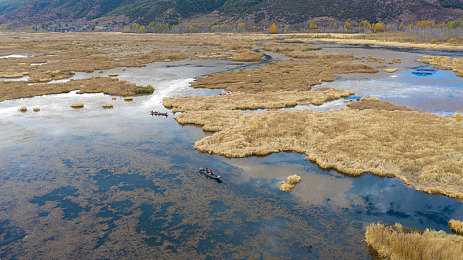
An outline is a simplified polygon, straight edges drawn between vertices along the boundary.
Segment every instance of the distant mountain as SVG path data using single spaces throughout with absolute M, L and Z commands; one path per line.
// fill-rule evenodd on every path
M 142 24 L 147 24 L 153 21 L 160 22 L 173 23 L 199 15 L 209 13 L 215 10 L 220 10 L 222 20 L 233 22 L 238 21 L 246 22 L 247 24 L 268 25 L 272 23 L 299 24 L 312 20 L 341 21 L 349 20 L 354 21 L 367 20 L 371 22 L 381 21 L 390 22 L 404 21 L 409 22 L 415 22 L 421 20 L 434 20 L 438 22 L 458 19 L 463 20 L 463 0 L 457 0 L 92 0 L 0 0 L 0 23 L 24 25 L 59 22 L 85 22 L 97 19 L 104 20 L 122 19 L 128 23 L 136 22 Z

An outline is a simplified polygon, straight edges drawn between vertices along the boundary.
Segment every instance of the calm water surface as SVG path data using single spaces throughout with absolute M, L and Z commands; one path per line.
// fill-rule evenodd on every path
M 415 191 L 403 185 L 400 180 L 366 175 L 356 178 L 347 177 L 333 171 L 322 170 L 312 163 L 305 161 L 303 155 L 292 153 L 281 153 L 263 157 L 231 159 L 200 153 L 193 149 L 194 142 L 207 135 L 199 127 L 178 125 L 172 117 L 152 117 L 147 112 L 152 109 L 162 110 L 162 98 L 189 95 L 216 95 L 220 91 L 190 89 L 187 84 L 195 77 L 231 69 L 247 68 L 243 64 L 220 61 L 185 61 L 173 63 L 155 63 L 143 68 L 114 69 L 120 73 L 119 78 L 143 85 L 151 84 L 157 88 L 153 95 L 136 97 L 132 103 L 101 94 L 76 95 L 75 92 L 0 102 L 0 258 L 36 259 L 67 258 L 111 259 L 118 258 L 266 258 L 312 259 L 317 258 L 369 258 L 368 250 L 362 241 L 366 224 L 379 221 L 386 224 L 401 223 L 405 226 L 421 229 L 427 228 L 447 230 L 448 219 L 463 217 L 463 203 L 457 200 Z M 278 182 L 294 172 L 302 177 L 302 182 L 290 193 L 278 191 Z M 197 173 L 199 166 L 212 168 L 223 177 L 221 184 Z M 410 66 L 402 77 L 423 80 L 430 75 L 414 75 L 421 70 Z M 455 79 L 456 87 L 448 86 L 444 76 L 435 80 L 435 88 L 459 89 L 459 79 Z M 40 112 L 21 113 L 16 110 L 22 106 L 42 108 Z M 370 80 L 398 83 L 388 76 L 375 79 L 355 79 L 359 82 Z M 68 106 L 77 102 L 85 102 L 85 108 L 76 111 Z M 115 108 L 111 110 L 100 109 L 103 103 L 113 103 Z M 373 89 L 359 95 L 364 95 L 383 90 Z

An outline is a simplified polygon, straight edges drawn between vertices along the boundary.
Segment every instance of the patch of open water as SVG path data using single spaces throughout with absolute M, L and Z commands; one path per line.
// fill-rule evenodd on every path
M 34 258 L 40 255 L 45 258 L 77 258 L 91 255 L 96 258 L 145 258 L 155 256 L 159 258 L 266 258 L 273 257 L 297 259 L 306 258 L 369 258 L 368 251 L 363 242 L 365 227 L 368 223 L 379 221 L 389 225 L 399 222 L 408 227 L 422 229 L 427 228 L 448 230 L 447 221 L 452 218 L 461 218 L 463 214 L 463 202 L 446 197 L 426 194 L 404 186 L 400 180 L 366 175 L 356 178 L 347 177 L 333 171 L 323 170 L 305 160 L 303 155 L 292 153 L 279 153 L 264 157 L 230 159 L 200 153 L 193 149 L 194 142 L 207 135 L 199 127 L 178 125 L 172 117 L 152 117 L 147 112 L 152 109 L 164 110 L 161 104 L 163 96 L 174 97 L 188 95 L 217 95 L 218 90 L 191 89 L 187 85 L 193 78 L 230 69 L 239 69 L 241 65 L 224 61 L 189 61 L 120 70 L 119 78 L 143 85 L 152 85 L 156 87 L 154 95 L 135 97 L 134 102 L 126 102 L 119 98 L 113 101 L 108 95 L 67 93 L 0 102 L 0 258 Z M 278 191 L 278 182 L 294 172 L 302 177 L 302 182 L 290 193 Z M 223 177 L 220 184 L 196 172 L 199 166 L 212 168 Z M 21 106 L 40 107 L 40 112 L 19 113 L 16 109 Z M 68 106 L 77 102 L 86 103 L 83 109 L 73 109 Z M 101 105 L 110 102 L 114 104 L 114 109 L 102 110 Z

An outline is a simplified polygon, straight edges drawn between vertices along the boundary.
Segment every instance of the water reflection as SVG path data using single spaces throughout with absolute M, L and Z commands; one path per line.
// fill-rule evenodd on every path
M 462 216 L 462 202 L 445 197 L 425 194 L 406 187 L 398 180 L 367 175 L 357 178 L 346 177 L 332 171 L 325 171 L 304 160 L 304 154 L 282 153 L 243 159 L 229 159 L 200 153 L 193 149 L 194 142 L 208 135 L 197 127 L 180 125 L 171 117 L 152 117 L 147 112 L 158 105 L 164 96 L 177 96 L 189 94 L 213 95 L 213 91 L 188 89 L 188 82 L 196 76 L 237 67 L 221 62 L 212 62 L 206 66 L 197 66 L 193 63 L 185 67 L 165 66 L 139 68 L 144 72 L 134 72 L 132 80 L 156 86 L 156 92 L 151 96 L 136 97 L 133 102 L 125 102 L 121 99 L 114 100 L 114 110 L 103 110 L 100 106 L 112 98 L 102 94 L 78 95 L 74 92 L 1 102 L 0 107 L 1 144 L 0 153 L 0 258 L 84 258 L 90 255 L 95 258 L 148 258 L 154 255 L 159 258 L 356 258 L 368 258 L 368 252 L 362 240 L 366 223 L 381 221 L 387 224 L 398 222 L 413 228 L 447 229 L 446 220 Z M 303 178 L 292 193 L 278 191 L 278 182 L 294 172 Z M 198 173 L 197 168 L 205 164 L 222 176 L 223 183 L 219 184 Z M 17 106 L 39 106 L 43 109 L 38 113 L 18 113 Z M 85 109 L 75 110 L 68 106 L 78 100 L 85 102 Z

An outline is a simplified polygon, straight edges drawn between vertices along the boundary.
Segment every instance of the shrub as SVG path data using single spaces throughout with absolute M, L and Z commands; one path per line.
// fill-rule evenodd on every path
M 276 24 L 272 24 L 269 28 L 269 33 L 274 34 L 278 33 L 277 32 L 277 29 Z
M 154 92 L 154 88 L 152 86 L 148 86 L 146 87 L 138 87 L 134 89 L 134 93 L 137 94 L 152 94 Z

